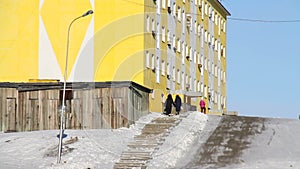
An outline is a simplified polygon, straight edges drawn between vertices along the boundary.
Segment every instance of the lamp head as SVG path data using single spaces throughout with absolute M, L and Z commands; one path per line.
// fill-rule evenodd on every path
M 88 15 L 93 14 L 93 10 L 90 10 L 88 11 L 81 16 L 84 17 Z

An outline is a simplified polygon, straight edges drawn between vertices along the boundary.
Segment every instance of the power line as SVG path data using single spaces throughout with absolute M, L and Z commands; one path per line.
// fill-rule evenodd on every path
M 252 22 L 258 22 L 273 23 L 291 23 L 300 22 L 300 20 L 269 20 L 255 19 L 239 18 L 230 17 L 226 19 L 231 20 L 239 21 Z

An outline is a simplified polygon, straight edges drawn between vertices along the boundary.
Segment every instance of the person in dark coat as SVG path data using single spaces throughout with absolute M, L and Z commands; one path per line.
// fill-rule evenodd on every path
M 181 101 L 181 97 L 180 99 L 179 95 L 176 95 L 175 101 L 176 111 L 176 115 L 178 115 L 181 109 L 182 102 Z
M 171 94 L 170 93 L 167 97 L 165 104 L 165 113 L 163 114 L 170 115 L 171 114 L 172 106 L 173 104 L 175 107 L 175 104 L 172 98 Z

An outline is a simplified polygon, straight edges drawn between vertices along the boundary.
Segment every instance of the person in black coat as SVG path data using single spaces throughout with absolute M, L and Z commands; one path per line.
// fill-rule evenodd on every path
M 171 94 L 170 93 L 167 97 L 165 104 L 165 113 L 163 114 L 170 115 L 171 114 L 172 106 L 173 104 L 175 107 L 175 104 L 172 98 Z
M 181 109 L 182 102 L 181 101 L 181 97 L 180 99 L 179 95 L 176 95 L 175 101 L 176 111 L 176 115 L 178 115 Z

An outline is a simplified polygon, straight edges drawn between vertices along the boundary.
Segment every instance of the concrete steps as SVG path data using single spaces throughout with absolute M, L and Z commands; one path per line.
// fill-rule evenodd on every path
M 147 163 L 152 159 L 152 155 L 155 151 L 159 149 L 159 146 L 163 144 L 165 140 L 165 137 L 169 135 L 171 129 L 180 123 L 182 116 L 173 116 L 169 117 L 160 117 L 154 120 L 150 123 L 145 125 L 141 132 L 141 134 L 134 137 L 134 141 L 129 143 L 127 150 L 122 153 L 119 161 L 114 164 L 114 169 L 128 169 L 136 167 L 143 169 L 147 169 Z

